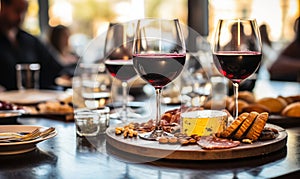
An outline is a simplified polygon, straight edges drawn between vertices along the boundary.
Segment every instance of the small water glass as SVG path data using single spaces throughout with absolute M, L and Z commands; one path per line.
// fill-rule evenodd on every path
M 94 110 L 84 109 L 76 110 L 75 115 L 75 119 L 76 131 L 77 135 L 82 136 L 96 136 L 100 134 L 104 134 L 109 126 L 109 108 L 107 107 L 106 107 Z

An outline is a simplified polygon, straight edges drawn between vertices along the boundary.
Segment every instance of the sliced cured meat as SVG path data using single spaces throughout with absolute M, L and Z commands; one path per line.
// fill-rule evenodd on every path
M 204 137 L 200 137 L 202 138 L 197 142 L 199 146 L 203 149 L 213 150 L 214 149 L 226 149 L 236 147 L 240 145 L 240 143 L 241 142 L 228 139 L 220 138 L 213 136 L 208 136 Z

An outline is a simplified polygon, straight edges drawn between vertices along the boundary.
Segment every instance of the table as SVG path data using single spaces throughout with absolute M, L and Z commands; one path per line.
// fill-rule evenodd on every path
M 157 160 L 152 160 L 148 158 L 139 158 L 130 154 L 122 152 L 106 144 L 105 136 L 101 136 L 86 138 L 76 136 L 74 123 L 42 117 L 23 117 L 18 119 L 19 124 L 30 125 L 53 126 L 58 130 L 58 136 L 38 144 L 38 148 L 31 152 L 23 154 L 7 156 L 0 156 L 0 178 L 101 178 L 109 179 L 122 178 L 146 179 L 157 178 L 169 179 L 198 178 L 261 178 L 286 177 L 293 177 L 300 176 L 300 126 L 286 126 L 285 128 L 288 134 L 288 139 L 287 146 L 280 150 L 270 154 L 253 158 L 248 158 L 233 160 L 211 161 L 189 161 L 167 160 L 163 159 Z

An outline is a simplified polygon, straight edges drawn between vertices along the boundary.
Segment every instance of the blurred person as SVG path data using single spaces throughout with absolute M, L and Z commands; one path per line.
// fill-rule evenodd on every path
M 270 77 L 268 70 L 272 64 L 276 59 L 278 55 L 277 51 L 275 50 L 273 46 L 273 42 L 270 40 L 269 33 L 270 29 L 268 25 L 264 23 L 259 26 L 260 36 L 261 34 L 262 50 L 262 60 L 258 74 L 260 79 L 269 79 Z
M 244 30 L 244 26 L 242 24 L 238 23 L 233 23 L 230 30 L 232 39 L 225 45 L 224 50 L 234 50 L 236 49 L 231 49 L 233 45 L 238 43 L 245 44 L 247 44 L 246 43 L 250 45 L 250 49 L 253 49 L 253 45 L 254 46 L 251 38 L 247 36 Z M 256 80 L 258 71 L 258 69 L 255 73 L 248 78 L 242 81 L 239 86 L 239 91 L 252 91 L 255 85 Z M 233 95 L 233 87 L 231 82 L 229 80 L 229 88 L 228 93 L 229 95 Z M 239 37 L 237 34 L 239 30 L 240 32 Z M 241 47 L 239 48 L 243 49 L 243 47 L 241 44 Z
M 295 22 L 294 29 L 296 33 L 295 39 L 280 53 L 276 60 L 272 65 L 269 70 L 270 74 L 270 79 L 272 80 L 287 81 L 296 81 L 300 82 L 300 21 L 300 17 L 298 17 Z
M 69 80 L 73 77 L 76 66 L 79 59 L 79 57 L 74 52 L 69 44 L 69 40 L 71 33 L 69 27 L 61 25 L 57 25 L 57 26 L 50 28 L 48 35 L 47 44 L 50 50 L 55 56 L 59 63 L 61 65 L 64 67 L 60 74 L 60 77 Z
M 262 43 L 270 47 L 272 47 L 272 43 L 269 37 L 269 26 L 266 24 L 261 24 L 259 27 L 261 38 Z
M 53 52 L 55 54 L 58 56 L 59 62 L 61 65 L 66 66 L 71 65 L 75 63 L 76 64 L 78 60 L 78 56 L 73 52 L 69 44 L 69 40 L 71 33 L 70 29 L 68 27 L 61 25 L 57 25 L 59 26 L 52 27 L 49 32 L 48 37 L 48 44 Z
M 17 63 L 38 63 L 41 65 L 39 83 L 39 87 L 42 89 L 53 89 L 55 86 L 55 79 L 63 67 L 59 64 L 55 58 L 48 50 L 44 44 L 36 37 L 28 33 L 21 29 L 22 24 L 28 7 L 28 0 L 1 0 L 0 23 L 0 85 L 6 90 L 17 90 L 16 71 L 15 67 Z

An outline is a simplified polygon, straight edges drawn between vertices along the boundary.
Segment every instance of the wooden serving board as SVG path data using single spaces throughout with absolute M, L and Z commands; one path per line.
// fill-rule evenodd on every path
M 242 144 L 237 147 L 229 149 L 207 150 L 202 149 L 199 145 L 194 145 L 182 146 L 179 144 L 159 144 L 158 141 L 151 141 L 145 140 L 138 138 L 128 138 L 124 139 L 122 135 L 115 135 L 115 129 L 112 127 L 108 128 L 106 132 L 106 141 L 112 146 L 122 151 L 126 152 L 140 156 L 156 158 L 176 159 L 181 160 L 216 160 L 233 159 L 250 157 L 263 155 L 271 153 L 276 151 L 286 146 L 287 140 L 287 132 L 282 128 L 278 126 L 272 124 L 265 125 L 277 129 L 280 133 L 276 139 L 265 141 L 258 141 L 252 144 Z

